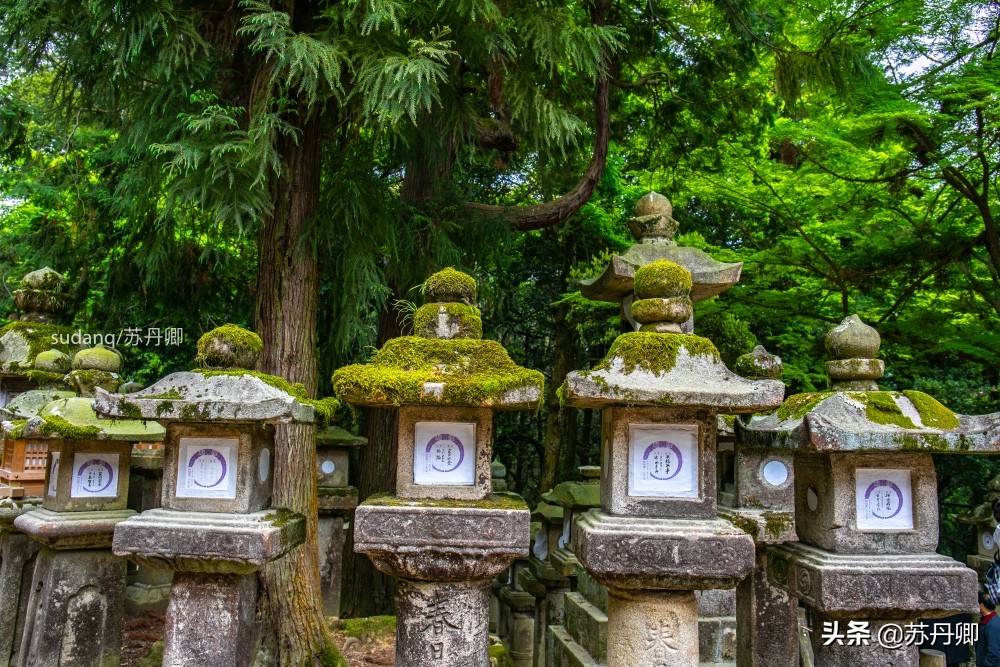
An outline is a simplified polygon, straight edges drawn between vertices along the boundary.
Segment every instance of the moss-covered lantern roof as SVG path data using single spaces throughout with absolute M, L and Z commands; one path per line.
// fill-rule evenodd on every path
M 880 345 L 878 334 L 855 316 L 851 316 L 829 333 L 826 341 L 828 352 L 835 358 L 826 365 L 834 387 L 829 391 L 792 395 L 774 412 L 737 419 L 737 430 L 743 442 L 750 446 L 780 447 L 820 452 L 928 451 L 938 453 L 965 453 L 1000 450 L 1000 413 L 977 416 L 957 415 L 928 394 L 917 391 L 885 391 L 878 388 L 877 382 L 885 367 L 876 357 Z
M 155 421 L 127 419 L 108 420 L 99 418 L 94 409 L 93 400 L 85 397 L 71 397 L 58 399 L 47 404 L 32 418 L 25 420 L 8 421 L 3 423 L 4 432 L 9 437 L 64 439 L 110 440 L 139 442 L 146 441 L 162 441 L 165 435 L 165 429 Z
M 353 447 L 362 446 L 367 444 L 367 438 L 354 434 L 348 430 L 338 426 L 332 425 L 324 429 L 318 430 L 315 437 L 317 446 L 326 446 Z
M 678 226 L 672 215 L 672 206 L 668 199 L 652 191 L 637 201 L 633 218 L 628 221 L 629 228 L 638 242 L 621 255 L 614 255 L 609 264 L 599 276 L 581 282 L 581 293 L 589 299 L 616 302 L 623 301 L 634 289 L 635 272 L 640 267 L 657 260 L 669 260 L 687 269 L 692 275 L 691 301 L 697 302 L 724 292 L 739 280 L 743 263 L 726 263 L 717 261 L 700 249 L 679 246 L 672 240 Z
M 355 364 L 338 369 L 333 375 L 333 389 L 340 399 L 355 405 L 373 407 L 416 405 L 484 407 L 500 410 L 536 409 L 542 397 L 544 378 L 540 372 L 518 366 L 499 342 L 481 339 L 478 311 L 469 301 L 475 296 L 475 284 L 471 277 L 449 268 L 430 277 L 425 284 L 425 295 L 441 300 L 422 305 L 414 317 L 418 335 L 390 339 L 367 364 Z M 468 307 L 476 313 L 465 312 Z
M 94 408 L 104 417 L 153 419 L 163 422 L 177 421 L 190 422 L 214 422 L 327 423 L 339 405 L 335 398 L 309 399 L 303 386 L 265 373 L 229 367 L 204 369 L 173 373 L 142 390 L 127 394 L 111 393 L 97 388 Z M 198 347 L 212 352 L 212 358 L 218 361 L 226 360 L 255 361 L 246 355 L 247 346 L 238 347 L 239 354 L 228 355 L 226 340 L 213 344 L 202 337 Z M 232 325 L 225 325 L 213 331 L 222 338 L 230 337 L 236 330 L 244 340 L 246 331 Z
M 62 340 L 68 340 L 73 331 L 67 327 L 48 323 L 24 321 L 14 321 L 0 328 L 0 375 L 24 375 L 30 373 L 33 369 L 36 357 L 41 353 L 54 349 L 64 353 L 72 354 L 78 348 L 71 344 L 58 342 Z
M 675 333 L 690 313 L 689 309 L 671 307 L 688 298 L 678 295 L 678 287 L 689 289 L 691 281 L 666 281 L 660 278 L 675 276 L 680 266 L 662 259 L 640 268 L 636 275 L 636 284 L 643 287 L 643 300 L 662 304 L 657 320 L 644 318 L 643 330 L 618 336 L 601 362 L 589 371 L 570 372 L 559 392 L 563 400 L 574 407 L 597 408 L 614 405 L 701 408 L 732 413 L 751 412 L 780 406 L 785 386 L 776 379 L 749 380 L 730 371 L 722 361 L 717 349 L 708 339 L 691 334 Z
M 5 407 L 13 418 L 28 418 L 36 416 L 43 407 L 55 400 L 74 397 L 74 393 L 69 391 L 54 389 L 37 389 L 24 392 L 14 397 Z
M 575 510 L 595 508 L 601 505 L 599 480 L 587 480 L 585 481 L 569 481 L 561 482 L 541 496 L 542 500 L 548 503 L 562 508 Z

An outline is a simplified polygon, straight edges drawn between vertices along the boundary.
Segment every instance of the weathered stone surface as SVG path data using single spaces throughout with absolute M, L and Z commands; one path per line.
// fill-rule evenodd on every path
M 72 369 L 97 370 L 113 373 L 118 373 L 122 367 L 122 357 L 116 350 L 105 348 L 102 344 L 98 346 L 81 350 L 74 355 L 72 362 Z
M 779 450 L 753 449 L 740 443 L 735 448 L 736 498 L 737 508 L 764 509 L 791 512 L 794 507 L 795 476 L 794 457 L 791 452 Z
M 23 436 L 30 438 L 64 438 L 97 440 L 140 441 L 153 441 L 162 440 L 166 432 L 157 422 L 128 419 L 99 419 L 94 409 L 93 401 L 89 398 L 74 396 L 55 400 L 43 406 L 34 417 L 30 418 L 23 428 Z
M 559 623 L 546 628 L 548 633 L 546 647 L 546 665 L 553 667 L 601 667 L 604 663 L 594 659 L 584 648 L 575 642 L 565 627 Z
M 396 486 L 396 495 L 401 498 L 416 499 L 437 499 L 478 500 L 488 497 L 491 492 L 492 429 L 493 413 L 489 408 L 451 408 L 420 406 L 404 406 L 399 409 L 397 421 L 398 444 Z M 474 424 L 475 443 L 462 455 L 474 459 L 472 485 L 420 484 L 415 483 L 415 429 L 418 422 L 450 422 Z M 463 443 L 468 448 L 470 443 Z
M 144 566 L 194 572 L 247 574 L 255 571 L 271 560 L 277 559 L 304 540 L 305 518 L 289 511 L 275 509 L 243 514 L 178 511 L 167 509 L 151 509 L 118 524 L 115 529 L 113 547 L 115 554 L 128 557 Z
M 659 667 L 663 665 L 674 667 L 697 667 L 699 663 L 699 643 L 697 613 L 697 601 L 692 591 L 655 591 L 621 590 L 612 588 L 610 592 L 607 661 L 608 667 Z
M 873 359 L 878 353 L 881 341 L 878 331 L 864 323 L 855 313 L 844 318 L 840 324 L 828 331 L 825 338 L 825 345 L 828 352 L 836 359 L 858 358 Z
M 509 631 L 509 651 L 514 667 L 533 667 L 534 663 L 535 637 L 535 628 L 534 609 L 529 612 L 515 611 L 512 615 Z
M 573 547 L 582 565 L 595 577 L 607 586 L 615 588 L 685 590 L 732 587 L 749 573 L 754 564 L 754 547 L 750 537 L 721 519 L 674 519 L 612 516 L 599 510 L 591 510 L 578 518 Z
M 322 513 L 340 513 L 352 511 L 358 504 L 358 491 L 356 487 L 350 486 L 344 487 L 318 487 L 318 510 Z
M 317 540 L 319 555 L 320 582 L 322 590 L 324 614 L 328 616 L 340 617 L 341 585 L 341 579 L 345 538 L 344 519 L 339 516 L 320 516 L 318 520 Z
M 707 589 L 696 591 L 696 596 L 698 600 L 699 610 L 699 617 L 733 617 L 736 615 L 737 603 L 736 594 L 733 589 Z
M 715 417 L 707 412 L 661 408 L 630 408 L 610 407 L 602 410 L 602 468 L 604 472 L 601 482 L 601 505 L 607 513 L 632 516 L 668 516 L 678 518 L 714 518 L 716 511 L 717 499 L 716 488 Z M 693 426 L 697 428 L 697 461 L 687 463 L 697 465 L 697 494 L 693 497 L 656 497 L 629 494 L 630 441 L 630 427 L 635 424 L 655 424 Z
M 795 516 L 793 511 L 760 510 L 719 507 L 719 516 L 724 518 L 751 536 L 757 545 L 777 544 L 787 542 L 792 542 L 798 539 L 795 526 Z
M 274 447 L 273 426 L 266 424 L 239 425 L 227 424 L 193 424 L 169 423 L 162 480 L 163 488 L 162 507 L 170 509 L 203 512 L 243 513 L 260 511 L 270 507 L 273 481 Z M 197 459 L 203 455 L 207 458 L 218 458 L 227 462 L 218 468 L 224 477 L 228 469 L 235 475 L 230 493 L 203 496 L 197 492 L 192 493 L 190 485 L 185 492 L 181 474 L 186 475 Z M 231 455 L 227 460 L 223 453 L 227 448 Z
M 875 555 L 830 553 L 802 543 L 770 547 L 768 551 L 768 576 L 771 583 L 798 598 L 806 605 L 828 616 L 857 620 L 862 618 L 903 619 L 919 616 L 924 618 L 976 611 L 976 573 L 948 557 L 933 553 Z
M 483 581 L 473 582 L 433 582 L 402 579 L 397 582 L 396 593 L 397 626 L 396 667 L 425 667 L 432 664 L 444 667 L 488 667 L 490 663 L 487 653 L 489 620 L 488 615 L 489 584 Z
M 232 374 L 208 375 L 196 372 L 180 372 L 171 374 L 143 390 L 128 394 L 113 394 L 98 388 L 95 393 L 94 407 L 101 416 L 120 418 L 130 417 L 162 421 L 216 421 L 297 423 L 313 423 L 315 416 L 314 408 L 298 401 L 295 397 L 255 376 L 236 372 Z
M 599 661 L 603 661 L 606 654 L 608 637 L 607 632 L 608 618 L 607 614 L 589 601 L 580 592 L 570 592 L 565 595 L 564 602 L 565 627 L 574 640 L 583 647 L 589 655 Z
M 907 553 L 932 552 L 937 549 L 938 533 L 937 481 L 932 458 L 929 454 L 894 453 L 891 457 L 875 454 L 796 455 L 796 519 L 799 538 L 804 542 L 831 551 L 846 553 Z M 913 529 L 895 530 L 874 531 L 858 528 L 857 516 L 856 473 L 857 469 L 903 469 L 909 471 L 912 494 Z
M 45 492 L 43 507 L 54 512 L 68 512 L 112 510 L 124 510 L 127 506 L 129 483 L 129 467 L 133 443 L 125 441 L 82 440 L 63 438 L 54 440 L 50 443 Z M 81 482 L 76 477 L 83 478 L 96 467 L 100 467 L 107 493 L 114 495 L 99 496 L 79 492 L 73 485 Z M 112 465 L 113 461 L 103 454 L 117 457 L 117 465 Z
M 16 666 L 21 667 L 92 667 L 96 665 L 117 665 L 121 642 L 126 562 L 104 550 L 64 551 L 43 548 L 37 556 L 23 634 Z
M 161 614 L 165 613 L 168 604 L 173 577 L 173 573 L 168 570 L 155 570 L 145 567 L 140 567 L 135 573 L 128 576 L 126 582 L 126 613 L 130 615 L 143 615 L 151 612 Z
M 0 532 L 0 665 L 7 667 L 16 659 L 22 637 L 36 556 L 41 547 L 39 543 L 20 533 L 5 529 Z
M 167 611 L 163 667 L 249 667 L 255 655 L 258 630 L 255 620 L 257 584 L 256 575 L 212 574 L 180 572 L 175 574 Z
M 56 550 L 107 549 L 111 544 L 111 539 L 117 524 L 132 517 L 137 513 L 132 510 L 57 512 L 43 508 L 39 508 L 23 514 L 14 521 L 15 528 L 48 547 Z
M 595 408 L 618 404 L 637 406 L 714 409 L 732 413 L 760 411 L 780 405 L 784 394 L 784 384 L 775 380 L 747 380 L 731 372 L 718 358 L 706 354 L 692 353 L 684 346 L 679 347 L 673 367 L 663 372 L 656 372 L 637 367 L 629 369 L 622 358 L 612 358 L 607 369 L 600 369 L 584 372 L 575 371 L 568 374 L 564 388 L 565 399 L 568 404 L 581 408 Z M 678 334 L 661 334 L 667 336 Z
M 5 407 L 15 418 L 29 419 L 37 415 L 40 410 L 49 403 L 61 399 L 71 398 L 75 396 L 73 392 L 55 389 L 38 389 L 24 392 L 13 398 Z
M 317 458 L 318 486 L 333 488 L 349 486 L 349 450 L 336 447 L 317 447 Z
M 898 392 L 837 391 L 797 395 L 789 398 L 786 406 L 803 405 L 802 411 L 785 408 L 769 414 L 758 415 L 736 421 L 739 436 L 748 446 L 765 447 L 780 447 L 819 452 L 844 451 L 876 451 L 899 450 L 963 454 L 994 452 L 1000 437 L 1000 414 L 970 416 L 954 414 L 957 424 L 954 428 L 939 428 L 926 425 L 911 396 L 931 398 L 923 394 Z M 874 421 L 866 414 L 873 401 L 877 404 L 891 401 L 899 410 L 896 420 L 905 417 L 914 427 Z
M 781 589 L 774 587 L 767 578 L 768 549 L 764 548 L 757 551 L 755 570 L 739 586 L 736 594 L 738 631 L 737 636 L 737 667 L 799 667 L 799 658 L 797 600 Z
M 530 511 L 517 496 L 495 496 L 482 501 L 406 501 L 383 497 L 370 498 L 357 508 L 355 516 L 354 546 L 355 552 L 367 554 L 379 570 L 396 577 L 433 581 L 488 580 L 507 568 L 515 558 L 527 556 L 530 537 Z

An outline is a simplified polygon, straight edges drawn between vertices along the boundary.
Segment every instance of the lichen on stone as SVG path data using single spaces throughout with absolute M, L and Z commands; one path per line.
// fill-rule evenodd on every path
M 457 319 L 462 333 L 460 337 L 477 339 L 482 337 L 482 327 L 481 312 L 477 307 L 458 302 L 436 302 L 425 304 L 419 307 L 414 315 L 413 326 L 414 334 L 426 338 L 436 338 L 435 333 L 437 329 L 440 309 L 443 308 L 449 316 Z
M 257 371 L 238 369 L 195 369 L 191 372 L 199 373 L 205 377 L 222 376 L 250 376 L 256 378 L 269 385 L 292 396 L 299 402 L 313 407 L 315 412 L 317 425 L 321 427 L 331 423 L 340 403 L 335 397 L 326 397 L 319 399 L 312 399 L 307 393 L 303 384 L 299 383 L 293 383 L 283 378 Z M 200 421 L 202 416 L 195 406 L 189 405 L 185 408 L 195 408 L 195 416 L 189 419 L 182 410 L 181 418 L 186 420 Z
M 448 267 L 429 276 L 422 285 L 422 291 L 426 300 L 430 302 L 459 301 L 471 304 L 475 301 L 477 288 L 475 279 L 467 274 L 450 267 Z
M 99 437 L 101 433 L 100 429 L 96 426 L 86 425 L 76 425 L 57 415 L 46 415 L 44 418 L 44 424 L 39 432 L 44 435 L 56 436 L 68 439 L 95 439 Z
M 620 360 L 622 364 L 621 372 L 630 373 L 637 369 L 660 375 L 667 373 L 674 367 L 681 348 L 685 349 L 690 356 L 706 356 L 716 360 L 720 359 L 718 351 L 712 342 L 702 337 L 690 334 L 664 334 L 652 332 L 633 332 L 620 335 L 614 341 L 604 359 L 593 370 L 611 370 L 614 359 Z
M 536 389 L 541 394 L 544 378 L 541 372 L 517 366 L 500 343 L 489 340 L 465 339 L 428 339 L 414 336 L 391 339 L 375 355 L 369 364 L 355 364 L 338 369 L 333 375 L 334 392 L 343 400 L 359 403 L 381 403 L 397 405 L 426 403 L 425 384 L 442 384 L 441 395 L 431 402 L 441 405 L 472 406 L 487 406 L 500 403 L 504 396 L 517 390 Z
M 790 528 L 794 525 L 794 516 L 789 512 L 783 512 L 765 511 L 763 514 L 765 531 L 770 538 L 777 539 Z
M 669 260 L 661 259 L 645 264 L 636 270 L 634 278 L 634 291 L 636 299 L 642 299 L 662 297 L 685 296 L 690 292 L 693 282 L 690 271 L 678 264 Z

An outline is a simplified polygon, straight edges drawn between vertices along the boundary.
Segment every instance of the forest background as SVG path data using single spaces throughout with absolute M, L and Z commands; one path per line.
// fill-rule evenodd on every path
M 598 362 L 621 327 L 617 305 L 585 301 L 577 285 L 633 242 L 624 224 L 638 196 L 655 189 L 673 200 L 681 244 L 700 247 L 721 261 L 744 261 L 742 282 L 722 296 L 697 305 L 696 331 L 713 339 L 729 362 L 758 342 L 783 358 L 788 394 L 825 388 L 823 334 L 848 313 L 858 313 L 883 334 L 884 388 L 919 388 L 963 414 L 999 411 L 1000 325 L 1000 59 L 1000 3 L 968 0 L 435 0 L 59 2 L 0 0 L 0 313 L 12 313 L 11 291 L 25 272 L 48 264 L 70 278 L 73 326 L 91 332 L 177 327 L 185 331 L 185 344 L 124 346 L 128 376 L 144 384 L 190 365 L 197 336 L 226 321 L 260 330 L 269 351 L 261 367 L 327 396 L 334 368 L 366 359 L 384 339 L 405 333 L 424 276 L 451 264 L 477 277 L 486 336 L 501 341 L 519 364 L 545 371 L 548 395 L 540 413 L 501 416 L 496 431 L 496 454 L 508 467 L 511 487 L 529 500 L 598 458 L 599 416 L 560 406 L 554 392 L 567 372 Z M 961 559 L 974 548 L 972 531 L 954 519 L 981 500 L 1000 460 L 938 455 L 943 552 Z M 344 411 L 340 419 L 370 435 L 359 470 L 362 495 L 392 488 L 392 415 Z M 308 432 L 288 432 L 283 461 L 290 471 L 275 500 L 307 509 Z M 389 587 L 360 559 L 349 563 L 348 613 L 367 614 L 386 609 Z M 285 642 L 287 655 L 316 653 L 321 630 Z M 278 626 L 293 614 L 274 601 Z

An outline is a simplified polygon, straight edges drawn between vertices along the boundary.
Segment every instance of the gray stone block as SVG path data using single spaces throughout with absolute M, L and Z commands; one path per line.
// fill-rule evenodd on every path
M 770 547 L 768 554 L 768 578 L 771 583 L 800 599 L 803 604 L 828 616 L 852 619 L 874 618 L 891 619 L 920 617 L 929 618 L 977 610 L 977 577 L 974 571 L 951 559 L 935 553 L 864 555 L 830 553 L 805 544 L 798 543 Z
M 771 584 L 767 577 L 768 549 L 759 549 L 757 553 L 757 563 L 753 573 L 739 585 L 736 596 L 738 632 L 736 638 L 736 656 L 739 667 L 757 667 L 765 664 L 771 667 L 799 667 L 798 616 L 798 601 L 783 590 Z
M 582 570 L 577 578 L 577 591 L 581 594 L 592 604 L 606 614 L 608 602 L 608 589 L 585 570 Z
M 740 508 L 764 509 L 791 512 L 794 508 L 794 456 L 792 452 L 772 449 L 757 449 L 746 447 L 741 444 L 735 448 L 736 496 L 736 506 Z
M 189 512 L 155 508 L 122 522 L 115 529 L 113 547 L 114 553 L 155 569 L 167 568 L 181 571 L 247 574 L 280 557 L 305 539 L 305 518 L 286 510 L 269 510 L 247 514 L 227 514 L 211 512 Z
M 46 509 L 56 512 L 118 510 L 126 509 L 128 499 L 130 462 L 133 443 L 126 441 L 53 439 L 49 443 L 48 458 L 43 505 Z M 107 486 L 107 496 L 95 496 L 74 488 L 74 476 L 82 477 L 94 473 L 104 476 L 103 486 Z M 117 466 L 112 466 L 102 459 L 90 456 L 92 454 L 117 456 Z M 94 489 L 102 482 L 94 482 Z M 51 479 L 54 472 L 57 478 Z
M 754 547 L 751 538 L 727 522 L 717 519 L 705 520 L 625 517 L 609 515 L 599 510 L 590 510 L 578 520 L 574 538 L 574 549 L 584 567 L 597 579 L 609 587 L 641 589 L 690 590 L 709 588 L 731 588 L 750 572 L 754 562 Z
M 488 609 L 489 585 L 483 582 L 437 582 L 402 580 L 397 581 L 396 594 L 397 626 L 396 667 L 425 667 L 432 664 L 444 667 L 489 667 Z
M 179 572 L 174 577 L 166 620 L 163 667 L 249 667 L 255 654 L 258 630 L 255 620 L 257 584 L 256 575 L 211 574 Z
M 134 511 L 129 509 L 105 511 L 54 512 L 44 508 L 38 508 L 25 513 L 15 519 L 15 527 L 33 539 L 53 549 L 106 549 L 111 546 L 112 537 L 117 524 L 136 515 Z
M 551 659 L 545 663 L 551 667 L 600 667 L 606 663 L 599 661 L 590 656 L 584 648 L 575 642 L 564 627 L 560 625 L 553 625 L 548 628 L 549 636 L 548 649 Z
M 603 660 L 607 650 L 607 631 L 608 619 L 607 614 L 592 604 L 578 592 L 570 592 L 565 595 L 565 627 L 567 631 L 577 644 L 581 645 L 592 657 Z
M 16 663 L 18 667 L 85 667 L 117 665 L 121 644 L 126 562 L 104 550 L 93 549 L 78 551 L 67 551 L 44 548 L 38 553 L 29 599 L 24 630 Z
M 736 613 L 736 592 L 732 589 L 707 589 L 705 590 L 696 591 L 699 607 L 699 617 L 723 617 L 734 616 Z
M 324 615 L 340 617 L 341 580 L 344 546 L 346 537 L 343 518 L 336 516 L 320 516 L 318 522 L 318 532 L 317 537 L 319 556 L 320 580 L 323 596 Z
M 0 534 L 0 665 L 7 667 L 13 664 L 20 646 L 36 558 L 41 545 L 23 534 L 4 529 Z

